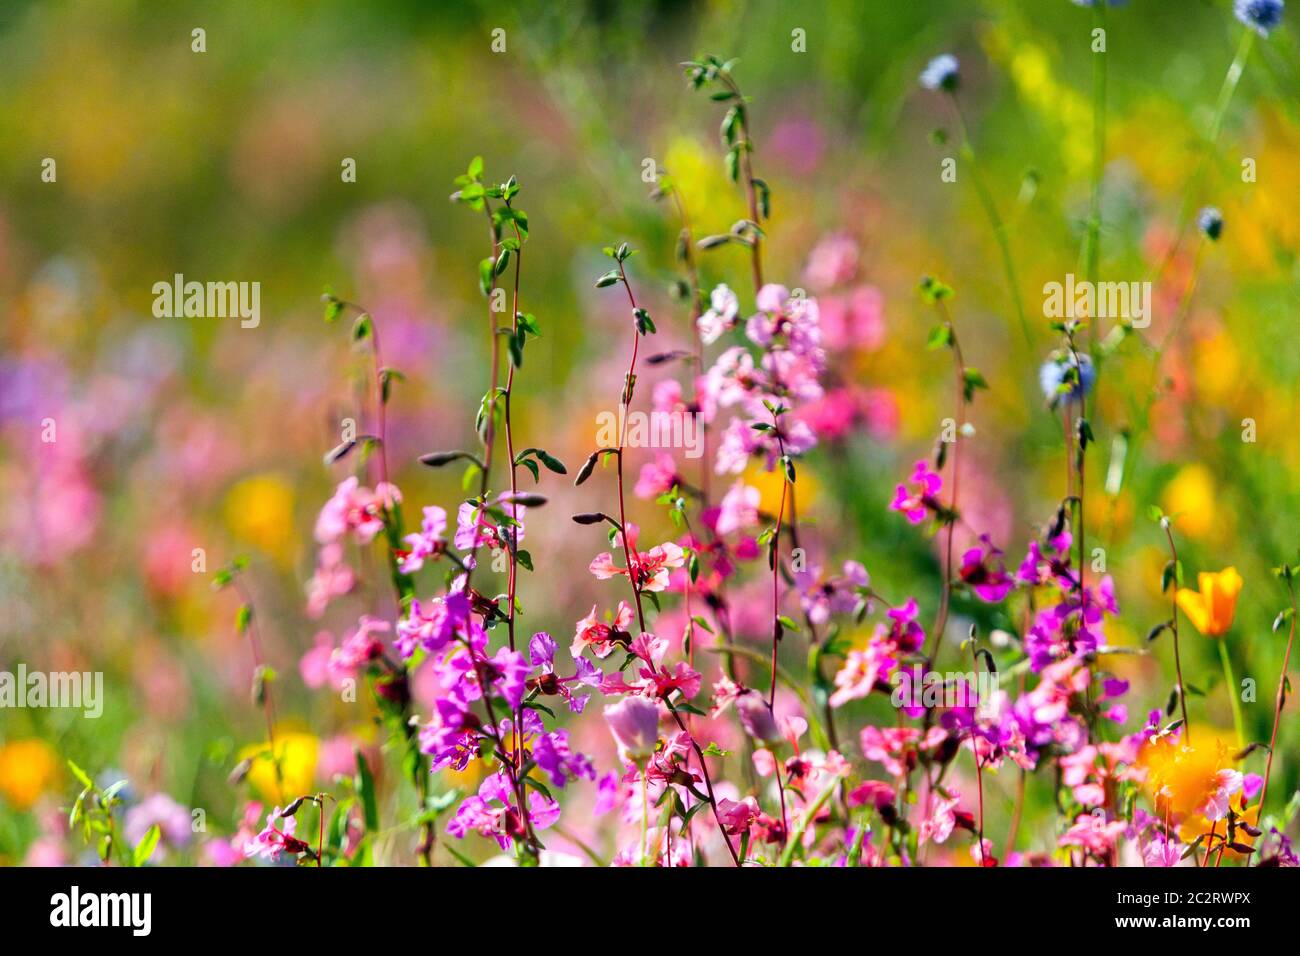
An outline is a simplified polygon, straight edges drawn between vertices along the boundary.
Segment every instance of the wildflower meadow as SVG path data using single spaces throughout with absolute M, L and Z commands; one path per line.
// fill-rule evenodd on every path
M 12 866 L 128 868 L 576 867 L 1257 869 L 1295 867 L 1300 753 L 1291 681 L 1300 569 L 1300 357 L 1295 328 L 1300 232 L 1300 50 L 1283 0 L 936 0 L 927 3 L 151 4 L 114 2 L 10 3 L 0 15 L 4 191 L 0 208 L 0 862 Z

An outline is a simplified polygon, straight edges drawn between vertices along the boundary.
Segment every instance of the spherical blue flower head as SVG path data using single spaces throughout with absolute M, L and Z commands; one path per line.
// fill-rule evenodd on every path
M 1198 212 L 1197 221 L 1198 228 L 1209 239 L 1217 241 L 1222 233 L 1224 221 L 1220 210 L 1214 207 L 1205 207 Z
M 1235 0 L 1234 11 L 1236 18 L 1261 36 L 1267 37 L 1272 30 L 1280 25 L 1285 4 L 1283 0 Z
M 1053 353 L 1040 369 L 1040 386 L 1049 404 L 1054 407 L 1063 399 L 1077 399 L 1090 392 L 1095 382 L 1096 372 L 1089 355 L 1082 353 L 1078 354 L 1078 375 L 1067 388 L 1065 384 L 1068 372 L 1075 367 L 1075 354 L 1069 351 L 1061 350 Z
M 952 91 L 956 89 L 959 81 L 959 61 L 950 54 L 941 54 L 930 61 L 920 76 L 920 84 L 927 89 Z

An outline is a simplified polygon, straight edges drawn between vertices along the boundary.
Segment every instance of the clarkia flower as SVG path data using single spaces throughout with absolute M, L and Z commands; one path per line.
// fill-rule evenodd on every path
M 627 576 L 634 581 L 639 590 L 649 592 L 660 592 L 666 590 L 669 584 L 669 571 L 681 567 L 685 561 L 684 551 L 677 544 L 670 542 L 655 546 L 644 553 L 636 549 L 638 527 L 629 523 L 627 527 L 627 542 L 631 554 L 632 566 L 631 575 L 628 569 L 617 566 L 610 552 L 602 552 L 591 563 L 588 570 L 599 579 L 605 580 L 618 575 Z M 622 548 L 623 532 L 617 532 L 614 538 L 614 546 Z
M 420 533 L 408 534 L 404 539 L 409 547 L 404 551 L 398 552 L 399 570 L 404 574 L 412 574 L 423 566 L 426 559 L 435 557 L 445 549 L 446 542 L 443 535 L 447 527 L 447 514 L 443 508 L 436 506 L 428 506 L 423 509 L 423 516 Z
M 627 646 L 631 640 L 630 629 L 634 616 L 634 611 L 626 602 L 620 601 L 612 621 L 606 624 L 597 618 L 597 606 L 593 605 L 590 613 L 584 618 L 577 622 L 574 639 L 570 649 L 571 655 L 576 659 L 580 657 L 584 648 L 590 647 L 595 656 L 602 659 L 606 657 L 618 646 Z
M 904 484 L 897 485 L 894 498 L 890 504 L 890 509 L 902 513 L 912 525 L 916 525 L 924 521 L 928 511 L 938 511 L 940 507 L 937 497 L 942 487 L 942 480 L 939 474 L 931 470 L 926 460 L 917 460 L 910 478 L 911 490 Z
M 294 836 L 297 822 L 296 817 L 281 817 L 281 808 L 277 806 L 270 813 L 262 830 L 244 844 L 243 851 L 246 857 L 262 857 L 277 861 L 282 851 L 293 854 L 311 850 L 308 844 Z M 280 821 L 280 827 L 276 826 L 276 821 Z
M 970 587 L 980 599 L 988 603 L 1000 603 L 1011 590 L 1014 582 L 1006 570 L 1002 560 L 1003 552 L 992 545 L 988 535 L 981 535 L 979 547 L 971 548 L 963 554 L 958 572 L 960 579 Z

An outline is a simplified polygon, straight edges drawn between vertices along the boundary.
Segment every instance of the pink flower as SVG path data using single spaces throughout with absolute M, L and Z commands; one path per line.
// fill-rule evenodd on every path
M 245 843 L 243 850 L 246 857 L 263 857 L 274 860 L 278 858 L 282 851 L 294 854 L 311 851 L 309 845 L 293 836 L 297 822 L 296 817 L 281 817 L 281 808 L 277 806 L 271 811 L 262 830 Z M 275 825 L 277 820 L 281 820 L 283 829 L 279 828 Z
M 442 535 L 447 529 L 447 514 L 443 508 L 436 506 L 428 506 L 423 509 L 423 518 L 420 532 L 409 534 L 404 539 L 409 546 L 405 552 L 398 552 L 399 562 L 399 570 L 404 574 L 411 574 L 420 569 L 426 560 L 442 553 L 445 548 L 446 542 Z
M 740 695 L 736 700 L 737 713 L 742 727 L 750 737 L 762 742 L 774 742 L 783 739 L 775 718 L 766 701 L 758 692 L 752 690 Z
M 920 524 L 925 518 L 928 511 L 940 509 L 937 496 L 942 487 L 942 480 L 939 475 L 931 470 L 925 460 L 919 460 L 915 464 L 910 480 L 913 488 L 910 492 L 904 484 L 897 485 L 895 496 L 890 505 L 891 510 L 902 512 L 912 525 Z
M 329 669 L 330 662 L 334 649 L 333 635 L 328 631 L 319 631 L 314 637 L 314 646 L 301 657 L 299 663 L 299 671 L 305 685 L 312 689 L 318 688 L 334 678 Z
M 727 330 L 734 327 L 739 308 L 737 296 L 724 284 L 720 284 L 712 292 L 710 298 L 710 307 L 697 321 L 697 327 L 704 345 L 712 344 Z
M 388 485 L 373 492 L 359 485 L 358 479 L 354 476 L 346 479 L 338 485 L 333 496 L 324 505 L 316 521 L 315 535 L 318 542 L 325 544 L 334 542 L 351 532 L 360 544 L 368 544 L 384 527 L 384 509 L 388 503 L 401 499 L 394 486 Z
M 718 812 L 719 820 L 725 832 L 730 835 L 740 835 L 746 832 L 760 812 L 757 802 L 753 796 L 747 796 L 741 801 L 724 798 L 718 801 Z
M 865 602 L 865 613 L 869 613 L 872 606 L 864 591 L 869 588 L 870 581 L 868 573 L 861 563 L 849 560 L 843 563 L 843 576 L 824 578 L 810 570 L 794 572 L 795 581 L 801 593 L 801 606 L 812 622 L 818 625 L 825 624 L 833 614 L 847 614 L 856 611 L 860 603 Z
M 485 544 L 492 551 L 504 550 L 513 533 L 516 545 L 523 542 L 525 534 L 524 521 L 526 507 L 511 500 L 509 492 L 504 492 L 484 508 L 470 502 L 462 502 L 457 514 L 457 529 L 454 539 L 455 547 L 466 554 L 465 563 L 469 568 L 474 566 L 473 552 Z
M 820 322 L 825 346 L 834 351 L 861 349 L 865 351 L 876 351 L 885 344 L 886 331 L 883 315 L 883 295 L 873 286 L 860 286 L 844 296 L 831 296 L 820 299 Z
M 845 233 L 833 233 L 822 238 L 812 249 L 804 273 L 805 281 L 816 290 L 826 290 L 852 281 L 857 272 L 859 256 L 858 242 L 850 235 Z
M 657 452 L 653 460 L 644 464 L 639 474 L 634 490 L 635 495 L 641 498 L 652 499 L 667 492 L 680 482 L 676 464 L 672 455 L 666 452 Z
M 330 674 L 337 679 L 340 676 L 351 676 L 360 668 L 381 657 L 384 651 L 384 643 L 378 634 L 387 634 L 391 629 L 389 622 L 376 619 L 368 615 L 363 615 L 360 619 L 357 628 L 347 635 L 341 645 L 332 652 L 328 666 Z
M 639 696 L 629 696 L 618 703 L 604 708 L 604 717 L 618 746 L 621 761 L 642 762 L 654 754 L 659 740 L 660 706 L 652 700 Z
M 866 780 L 847 795 L 848 805 L 852 807 L 871 805 L 878 811 L 893 804 L 896 798 L 896 791 L 891 785 L 885 782 L 876 780 Z
M 1216 777 L 1217 786 L 1215 791 L 1207 801 L 1203 811 L 1206 818 L 1212 822 L 1222 819 L 1227 816 L 1230 806 L 1231 796 L 1241 790 L 1243 786 L 1243 776 L 1240 772 L 1229 769 L 1219 770 Z
M 635 525 L 629 524 L 627 538 L 632 560 L 632 574 L 625 568 L 617 567 L 610 552 L 601 553 L 591 563 L 588 570 L 599 579 L 605 580 L 617 575 L 630 576 L 640 591 L 659 592 L 666 590 L 669 584 L 669 571 L 680 567 L 684 564 L 685 556 L 680 546 L 670 542 L 655 546 L 647 552 L 637 552 L 636 545 L 638 530 Z M 614 545 L 620 548 L 624 539 L 621 532 L 615 534 Z
M 720 509 L 715 526 L 716 532 L 720 535 L 725 535 L 755 526 L 759 523 L 758 507 L 761 500 L 761 495 L 758 489 L 738 480 L 731 487 L 721 501 Z
M 940 799 L 936 801 L 932 812 L 920 825 L 918 835 L 920 842 L 932 842 L 936 844 L 942 844 L 949 838 L 957 822 L 957 818 L 954 811 L 958 803 L 958 799 L 954 797 L 950 799 Z
M 355 585 L 356 579 L 353 570 L 343 562 L 343 547 L 337 541 L 326 544 L 320 549 L 316 571 L 306 586 L 307 594 L 306 614 L 313 619 L 320 619 L 331 599 L 349 593 Z
M 575 659 L 580 657 L 584 648 L 590 647 L 597 658 L 604 659 L 620 644 L 626 646 L 631 640 L 630 629 L 634 614 L 632 609 L 625 601 L 620 601 L 612 623 L 607 624 L 600 621 L 596 615 L 597 606 L 593 605 L 590 613 L 577 623 L 574 640 L 571 645 L 571 654 Z

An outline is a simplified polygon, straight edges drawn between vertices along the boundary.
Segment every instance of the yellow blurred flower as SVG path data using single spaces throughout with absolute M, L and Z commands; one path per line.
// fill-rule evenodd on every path
M 1206 805 L 1220 787 L 1219 771 L 1232 768 L 1227 746 L 1208 728 L 1185 728 L 1177 743 L 1170 737 L 1158 737 L 1145 744 L 1139 754 L 1138 762 L 1147 772 L 1145 783 L 1160 818 L 1170 817 L 1175 821 L 1186 821 L 1194 828 L 1197 821 L 1203 817 Z M 1208 825 L 1197 833 L 1208 832 Z
M 1218 572 L 1203 572 L 1198 575 L 1199 592 L 1184 588 L 1177 589 L 1176 603 L 1200 633 L 1207 636 L 1220 637 L 1229 630 L 1233 622 L 1237 600 L 1243 585 L 1243 579 L 1233 566 Z
M 246 479 L 235 485 L 226 496 L 225 515 L 227 524 L 235 535 L 283 563 L 290 558 L 289 548 L 294 536 L 294 491 L 287 482 L 276 474 L 263 474 Z
M 282 787 L 277 784 L 276 766 L 272 760 L 269 745 L 265 742 L 247 746 L 238 753 L 238 760 L 253 759 L 247 777 L 248 781 L 263 799 L 281 805 L 311 791 L 319 754 L 319 739 L 312 735 L 300 732 L 276 732 L 275 755 L 279 763 L 279 771 Z
M 780 506 L 784 473 L 780 467 L 768 472 L 760 467 L 748 468 L 742 478 L 745 483 L 758 489 L 760 493 L 759 509 L 765 514 L 775 516 Z M 818 498 L 819 484 L 809 468 L 801 468 L 796 464 L 798 469 L 795 488 L 797 509 L 801 524 L 808 518 L 813 504 Z M 788 497 L 783 526 L 787 527 L 791 517 Z
M 58 762 L 53 751 L 45 742 L 38 739 L 31 738 L 12 741 L 0 746 L 0 792 L 11 806 L 19 810 L 27 810 L 55 780 L 58 769 Z
M 1216 487 L 1212 473 L 1206 466 L 1199 464 L 1184 466 L 1165 488 L 1162 503 L 1164 511 L 1178 518 L 1178 529 L 1192 537 L 1204 537 L 1214 528 L 1216 521 Z

